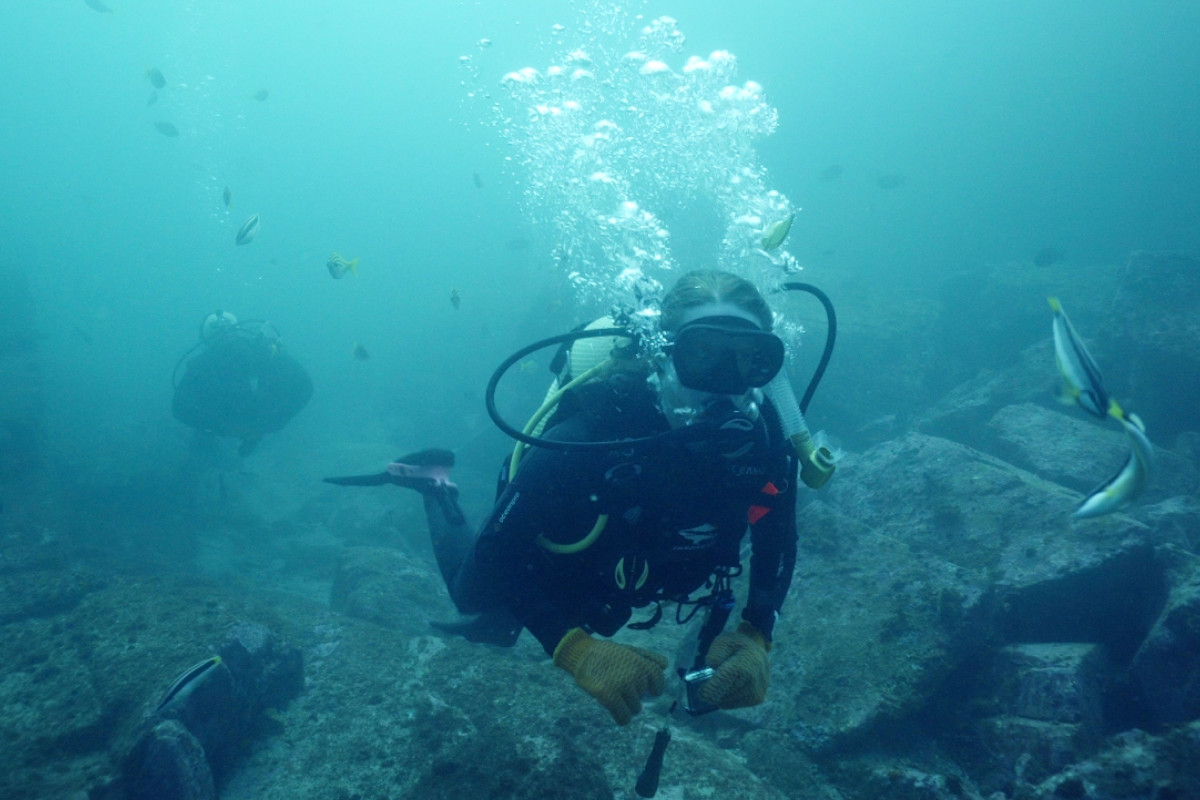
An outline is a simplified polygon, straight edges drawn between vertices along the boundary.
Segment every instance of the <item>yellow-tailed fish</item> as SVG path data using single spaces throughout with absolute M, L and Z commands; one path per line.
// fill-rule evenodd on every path
M 164 695 L 156 708 L 156 712 L 160 712 L 183 699 L 221 666 L 222 660 L 219 655 L 215 655 L 194 665 L 179 675 Z
M 1091 492 L 1073 513 L 1071 518 L 1082 519 L 1099 516 L 1117 511 L 1129 505 L 1146 486 L 1154 470 L 1154 458 L 1153 447 L 1145 433 L 1145 426 L 1136 414 L 1126 414 L 1118 409 L 1114 414 L 1123 426 L 1130 440 L 1131 451 L 1125 463 L 1118 472 Z
M 336 252 L 331 254 L 327 262 L 327 268 L 332 278 L 337 279 L 341 278 L 348 272 L 352 273 L 357 276 L 356 266 L 359 260 L 358 258 L 348 261 L 342 256 Z
M 790 214 L 786 217 L 777 221 L 767 228 L 762 241 L 762 249 L 769 252 L 778 248 L 786 238 L 794 220 L 794 214 Z
M 1075 331 L 1057 297 L 1049 297 L 1048 301 L 1054 313 L 1053 332 L 1056 364 L 1064 382 L 1062 398 L 1065 402 L 1074 402 L 1090 414 L 1102 419 L 1111 413 L 1117 417 L 1120 411 L 1111 400 L 1104 386 L 1099 368 Z

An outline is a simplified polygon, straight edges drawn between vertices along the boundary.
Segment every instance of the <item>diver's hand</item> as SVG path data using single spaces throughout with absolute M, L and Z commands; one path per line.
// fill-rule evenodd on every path
M 768 654 L 769 645 L 764 635 L 754 626 L 748 622 L 742 621 L 735 632 L 721 634 L 713 641 L 706 658 L 708 665 L 717 671 L 700 690 L 700 699 L 724 709 L 742 708 L 760 704 L 764 701 L 770 680 L 770 670 Z
M 664 656 L 644 649 L 603 640 L 596 640 L 580 628 L 574 628 L 566 634 L 555 649 L 553 663 L 571 674 L 582 688 L 598 700 L 609 711 L 617 725 L 626 725 L 641 708 L 643 695 L 661 696 L 665 688 L 665 670 L 669 662 Z

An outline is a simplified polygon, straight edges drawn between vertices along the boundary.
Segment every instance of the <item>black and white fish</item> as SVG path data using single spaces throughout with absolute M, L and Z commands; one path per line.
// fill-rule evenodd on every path
M 1144 489 L 1153 473 L 1155 465 L 1153 447 L 1145 432 L 1145 426 L 1136 414 L 1126 414 L 1118 409 L 1114 415 L 1122 424 L 1130 440 L 1131 451 L 1125 463 L 1118 472 L 1091 492 L 1073 513 L 1071 518 L 1082 519 L 1099 516 L 1117 511 L 1129 505 Z
M 1074 402 L 1090 414 L 1102 419 L 1111 414 L 1115 416 L 1120 413 L 1103 384 L 1102 376 L 1096 363 L 1075 331 L 1057 297 L 1049 297 L 1048 301 L 1054 313 L 1053 332 L 1056 364 L 1064 382 L 1062 398 L 1065 402 Z
M 192 666 L 177 677 L 158 704 L 156 708 L 156 713 L 167 709 L 180 701 L 211 676 L 222 663 L 220 655 L 215 655 Z
M 260 228 L 260 218 L 258 214 L 254 214 L 247 219 L 242 225 L 238 231 L 235 238 L 235 244 L 240 246 L 250 243 L 256 236 Z

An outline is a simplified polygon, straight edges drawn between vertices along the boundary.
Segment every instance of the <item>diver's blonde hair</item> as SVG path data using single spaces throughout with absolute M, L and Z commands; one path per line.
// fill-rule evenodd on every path
M 754 284 L 732 273 L 716 270 L 698 270 L 683 274 L 663 299 L 661 325 L 664 330 L 675 330 L 689 309 L 710 303 L 719 302 L 730 302 L 751 314 L 758 320 L 763 330 L 770 331 L 773 327 L 773 315 L 767 303 Z

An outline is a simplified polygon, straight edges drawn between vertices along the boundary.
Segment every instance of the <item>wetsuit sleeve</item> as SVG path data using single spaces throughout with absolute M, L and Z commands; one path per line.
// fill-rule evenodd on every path
M 788 489 L 775 496 L 771 510 L 751 526 L 750 588 L 748 598 L 742 617 L 764 633 L 769 642 L 772 638 L 774 624 L 789 590 L 797 554 L 796 501 L 796 483 L 793 462 L 789 457 L 788 465 L 774 485 L 786 485 Z

